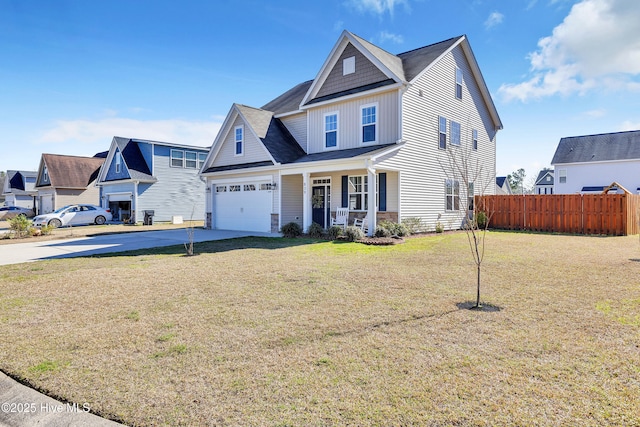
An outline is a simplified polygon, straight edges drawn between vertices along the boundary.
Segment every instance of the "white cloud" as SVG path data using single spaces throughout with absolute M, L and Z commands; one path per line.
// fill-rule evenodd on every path
M 589 118 L 598 118 L 606 116 L 607 112 L 605 109 L 593 109 L 595 110 L 584 111 L 583 115 Z
M 378 39 L 381 44 L 387 41 L 390 41 L 397 44 L 401 44 L 404 43 L 404 39 L 402 35 L 401 35 L 390 33 L 386 31 L 379 32 Z
M 352 6 L 360 12 L 370 12 L 378 15 L 382 15 L 386 12 L 393 16 L 396 6 L 403 5 L 408 11 L 409 7 L 408 0 L 348 0 L 347 4 Z
M 640 75 L 640 27 L 637 23 L 637 18 L 640 14 L 640 2 L 625 0 L 583 0 L 573 6 L 564 21 L 553 30 L 552 35 L 543 38 L 538 41 L 538 50 L 529 54 L 532 74 L 528 80 L 518 84 L 503 84 L 498 91 L 507 101 L 517 99 L 521 101 L 555 95 L 568 95 L 576 93 L 584 93 L 596 87 L 614 90 L 637 90 L 640 84 L 633 80 Z
M 65 154 L 78 154 L 91 155 L 108 149 L 113 136 L 119 136 L 199 146 L 211 146 L 222 122 L 216 121 L 159 120 L 138 120 L 114 117 L 108 117 L 97 120 L 63 120 L 56 122 L 54 126 L 43 133 L 37 141 L 42 144 L 55 145 L 64 145 Z M 83 150 L 80 154 L 79 150 Z
M 640 121 L 635 122 L 629 121 L 624 121 L 621 125 L 619 129 L 619 131 L 630 131 L 635 130 L 633 131 L 640 129 Z
M 489 29 L 503 22 L 504 18 L 504 15 L 499 12 L 495 11 L 493 12 L 492 12 L 484 23 L 485 29 Z

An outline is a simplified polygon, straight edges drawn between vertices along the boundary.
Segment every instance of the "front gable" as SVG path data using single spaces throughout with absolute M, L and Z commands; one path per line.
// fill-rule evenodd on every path
M 108 167 L 104 181 L 112 181 L 117 180 L 130 179 L 131 177 L 124 158 L 123 159 L 122 153 L 118 147 L 116 147 Z
M 51 182 L 48 169 L 43 155 L 41 160 L 36 181 L 36 187 L 50 186 Z
M 219 144 L 217 154 L 211 166 L 215 167 L 231 165 L 248 164 L 267 161 L 271 161 L 272 159 L 253 129 L 240 114 L 236 114 L 234 119 L 230 124 L 223 137 L 218 143 Z M 236 133 L 241 132 L 241 143 L 243 146 L 240 154 L 236 154 Z

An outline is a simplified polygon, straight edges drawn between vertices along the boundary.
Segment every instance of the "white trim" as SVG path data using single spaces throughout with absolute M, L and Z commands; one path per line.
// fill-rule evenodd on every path
M 222 185 L 234 183 L 241 183 L 257 181 L 268 181 L 273 182 L 274 178 L 273 175 L 258 175 L 254 176 L 242 177 L 235 178 L 213 179 L 210 182 L 212 186 L 213 191 L 214 190 L 213 186 L 218 185 Z
M 341 75 L 345 76 L 351 74 L 355 74 L 356 70 L 356 65 L 355 56 L 349 56 L 351 57 L 344 58 L 343 61 L 343 74 Z
M 394 84 L 382 86 L 380 87 L 340 97 L 307 105 L 301 105 L 300 108 L 303 111 L 314 108 L 324 106 L 338 102 L 344 102 L 355 99 L 367 96 L 370 96 L 404 87 L 406 86 L 402 83 L 394 83 Z
M 360 132 L 359 139 L 360 145 L 378 145 L 379 127 L 379 122 L 380 113 L 379 102 L 367 103 L 369 104 L 360 105 L 359 109 L 360 113 L 360 122 L 359 126 Z M 363 115 L 363 110 L 366 108 L 370 108 L 375 107 L 375 121 L 372 123 L 366 125 L 367 126 L 374 125 L 374 140 L 365 142 L 363 140 L 363 128 L 366 126 L 362 123 Z
M 234 126 L 233 131 L 233 142 L 234 146 L 233 147 L 234 157 L 237 157 L 244 156 L 245 148 L 245 142 L 246 138 L 245 137 L 244 124 L 240 124 L 242 125 Z M 237 130 L 240 129 L 241 131 L 241 140 L 239 141 L 237 139 Z M 241 149 L 239 153 L 238 152 L 237 147 L 238 141 L 241 145 Z
M 339 111 L 326 112 L 328 113 L 323 114 L 322 127 L 323 131 L 322 132 L 323 137 L 322 141 L 323 151 L 336 150 L 340 149 L 340 116 Z M 336 145 L 331 147 L 327 147 L 327 132 L 335 132 L 333 131 L 327 131 L 326 126 L 326 119 L 331 116 L 336 116 L 336 130 L 335 128 L 336 138 Z

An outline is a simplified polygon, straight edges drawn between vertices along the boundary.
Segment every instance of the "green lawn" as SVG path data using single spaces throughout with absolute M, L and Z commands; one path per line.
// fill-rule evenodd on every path
M 464 233 L 409 238 L 405 244 L 385 247 L 294 239 L 244 239 L 196 244 L 197 257 L 183 257 L 184 247 L 91 258 L 56 260 L 0 267 L 0 369 L 70 402 L 87 403 L 100 415 L 134 425 L 488 425 L 640 425 L 640 245 L 637 237 L 591 237 L 491 232 L 487 238 L 487 255 L 484 263 L 482 298 L 489 310 L 476 312 L 465 308 L 475 297 L 475 269 Z

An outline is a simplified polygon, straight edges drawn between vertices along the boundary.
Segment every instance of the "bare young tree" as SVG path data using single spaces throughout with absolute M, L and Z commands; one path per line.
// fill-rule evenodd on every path
M 479 197 L 479 207 L 474 196 L 480 196 L 488 194 L 488 190 L 495 180 L 493 174 L 485 171 L 478 152 L 471 143 L 458 145 L 448 144 L 447 150 L 447 163 L 440 163 L 447 179 L 447 183 L 451 182 L 454 187 L 452 192 L 456 192 L 456 183 L 459 198 L 462 189 L 467 197 L 467 209 L 461 209 L 461 228 L 465 230 L 473 259 L 476 266 L 476 302 L 472 308 L 481 308 L 480 298 L 481 284 L 481 268 L 485 254 L 485 243 L 487 230 L 493 210 L 487 205 L 484 198 Z

